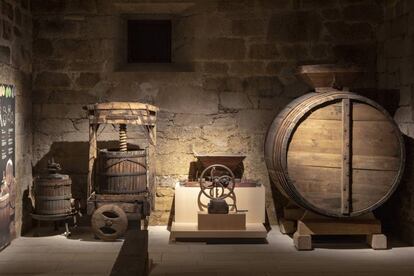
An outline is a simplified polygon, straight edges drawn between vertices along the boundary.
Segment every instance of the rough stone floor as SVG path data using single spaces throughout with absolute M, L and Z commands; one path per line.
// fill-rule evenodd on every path
M 294 249 L 291 238 L 280 234 L 279 230 L 275 226 L 268 236 L 268 244 L 207 244 L 199 242 L 178 242 L 174 244 L 169 243 L 169 233 L 165 227 L 150 227 L 150 234 L 149 249 L 152 262 L 151 275 L 210 275 L 214 276 L 229 275 L 243 276 L 248 275 L 260 276 L 262 275 L 305 276 L 321 275 L 350 276 L 385 275 L 402 276 L 414 275 L 414 247 L 410 247 L 403 244 L 393 243 L 391 250 L 375 251 L 369 248 L 362 243 L 349 241 L 334 244 L 325 242 L 317 244 L 317 248 L 313 251 L 299 252 Z M 85 229 L 77 229 L 70 240 L 58 235 L 35 238 L 31 237 L 23 237 L 16 240 L 10 246 L 0 253 L 0 275 L 108 275 L 122 245 L 122 241 L 110 243 L 106 243 L 94 240 L 90 232 Z

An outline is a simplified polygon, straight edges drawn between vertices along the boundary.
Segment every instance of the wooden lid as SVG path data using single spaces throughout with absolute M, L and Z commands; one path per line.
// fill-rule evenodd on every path
M 333 88 L 351 87 L 358 75 L 364 71 L 359 67 L 355 65 L 348 65 L 326 64 L 322 64 L 320 65 L 307 65 L 299 66 L 297 73 L 307 84 L 314 88 L 319 88 L 326 87 Z
M 159 108 L 155 106 L 149 104 L 136 102 L 109 102 L 105 103 L 99 103 L 88 105 L 87 104 L 86 109 L 91 110 L 147 110 L 151 111 L 156 112 L 160 109 Z

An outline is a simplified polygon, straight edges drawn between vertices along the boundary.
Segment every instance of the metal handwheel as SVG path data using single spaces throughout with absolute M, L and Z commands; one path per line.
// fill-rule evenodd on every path
M 118 206 L 114 204 L 106 204 L 97 209 L 93 214 L 92 219 L 92 229 L 96 236 L 105 241 L 113 241 L 120 237 L 124 234 L 127 229 L 128 225 L 128 220 L 126 215 L 124 211 Z
M 223 199 L 228 197 L 233 194 L 235 186 L 235 177 L 232 171 L 227 166 L 219 164 L 214 164 L 204 169 L 200 176 L 199 182 L 202 193 L 209 199 Z

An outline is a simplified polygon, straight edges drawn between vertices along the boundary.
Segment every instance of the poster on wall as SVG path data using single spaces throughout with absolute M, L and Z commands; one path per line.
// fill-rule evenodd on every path
M 0 84 L 0 152 L 1 156 L 0 163 L 0 242 L 0 250 L 9 244 L 11 239 L 15 236 L 14 218 L 15 216 L 15 197 L 16 193 L 15 180 L 15 88 L 11 85 Z

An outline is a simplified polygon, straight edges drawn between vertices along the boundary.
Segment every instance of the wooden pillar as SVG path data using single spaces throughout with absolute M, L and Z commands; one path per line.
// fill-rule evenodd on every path
M 100 125 L 96 124 L 90 124 L 89 129 L 89 158 L 88 171 L 87 186 L 88 184 L 87 191 L 87 198 L 89 198 L 93 190 L 94 186 L 94 176 L 93 174 L 95 161 L 97 157 L 97 131 Z

